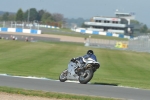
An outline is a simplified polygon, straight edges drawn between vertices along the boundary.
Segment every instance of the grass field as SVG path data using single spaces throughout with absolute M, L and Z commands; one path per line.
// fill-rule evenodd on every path
M 78 37 L 89 38 L 87 37 L 91 36 L 91 38 L 102 39 L 117 40 L 121 40 L 126 41 L 129 39 L 114 37 L 99 35 L 89 34 L 85 34 L 72 31 L 69 29 L 47 29 L 49 28 L 45 29 L 47 28 L 42 28 L 42 33 L 45 34 L 51 34 L 60 35 L 69 36 Z
M 142 53 L 125 51 L 117 50 L 102 49 L 98 48 L 84 47 L 83 44 L 78 44 L 58 42 L 30 42 L 18 41 L 4 40 L 0 40 L 0 73 L 6 73 L 12 75 L 28 76 L 45 77 L 53 79 L 58 79 L 60 73 L 66 68 L 69 61 L 72 57 L 75 57 L 80 56 L 85 54 L 88 49 L 90 49 L 94 50 L 94 51 L 97 56 L 98 61 L 101 63 L 101 68 L 96 71 L 92 80 L 90 81 L 94 84 L 117 85 L 136 87 L 150 89 L 150 79 L 149 81 L 150 75 L 150 54 L 148 53 Z
M 14 88 L 6 87 L 0 87 L 0 91 L 12 94 L 19 94 L 27 96 L 35 96 L 49 98 L 57 98 L 54 100 L 58 99 L 61 100 L 59 99 L 64 100 L 120 100 L 122 99 L 112 98 L 101 97 L 89 96 L 80 95 L 66 94 L 62 93 L 50 92 L 41 91 L 29 90 Z

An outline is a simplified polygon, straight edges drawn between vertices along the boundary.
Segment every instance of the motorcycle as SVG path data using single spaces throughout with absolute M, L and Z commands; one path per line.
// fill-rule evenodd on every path
M 70 59 L 69 65 L 68 63 L 68 68 L 63 71 L 60 75 L 59 78 L 60 82 L 65 82 L 67 80 L 74 80 L 78 81 L 82 84 L 87 84 L 93 77 L 95 71 L 100 67 L 100 63 L 90 58 L 86 59 L 85 59 L 82 57 L 81 56 L 78 60 L 72 61 Z M 83 66 L 81 67 L 78 66 Z M 82 62 L 84 63 L 81 63 Z

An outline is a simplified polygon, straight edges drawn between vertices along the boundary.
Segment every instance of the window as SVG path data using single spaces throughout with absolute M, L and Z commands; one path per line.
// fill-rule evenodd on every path
M 120 23 L 117 21 L 112 21 L 112 23 Z
M 110 23 L 110 21 L 105 20 L 104 23 Z

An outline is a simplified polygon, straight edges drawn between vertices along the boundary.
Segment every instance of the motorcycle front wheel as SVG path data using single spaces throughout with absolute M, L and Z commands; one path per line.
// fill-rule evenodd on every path
M 65 70 L 60 74 L 59 78 L 60 82 L 65 82 L 67 79 L 67 70 Z
M 92 79 L 93 75 L 93 71 L 91 69 L 87 69 L 86 71 L 85 69 L 84 76 L 82 73 L 79 77 L 79 82 L 82 84 L 86 84 Z

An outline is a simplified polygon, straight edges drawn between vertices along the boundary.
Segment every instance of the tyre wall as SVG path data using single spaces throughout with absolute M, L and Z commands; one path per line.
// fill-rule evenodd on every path
M 105 32 L 95 31 L 83 29 L 77 29 L 74 31 L 79 32 L 85 34 L 85 33 L 88 34 L 92 34 L 103 35 L 112 37 L 125 38 L 130 39 L 134 37 L 123 35 L 125 34 L 118 34 L 110 32 Z

